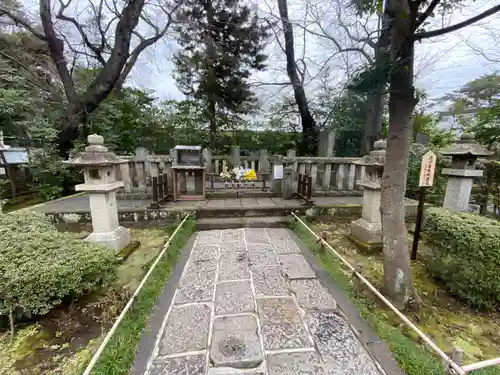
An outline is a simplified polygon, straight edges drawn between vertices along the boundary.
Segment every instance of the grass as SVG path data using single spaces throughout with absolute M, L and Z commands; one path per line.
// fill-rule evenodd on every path
M 500 316 L 477 313 L 460 304 L 442 291 L 438 293 L 438 288 L 428 276 L 420 262 L 413 269 L 416 287 L 424 303 L 422 314 L 409 317 L 421 328 L 445 351 L 454 345 L 449 341 L 447 347 L 445 338 L 456 337 L 454 344 L 458 344 L 465 352 L 465 363 L 497 357 L 500 350 Z M 347 270 L 336 256 L 327 251 L 323 252 L 316 240 L 299 222 L 291 223 L 291 228 L 302 240 L 315 255 L 318 261 L 355 305 L 363 317 L 382 340 L 386 343 L 404 372 L 409 375 L 444 375 L 442 363 L 427 347 L 420 343 L 419 338 L 403 324 L 395 314 L 380 305 L 369 291 L 360 295 L 355 295 L 352 284 L 349 270 Z M 315 222 L 311 228 L 318 233 L 326 229 L 330 229 L 329 243 L 353 264 L 363 264 L 365 275 L 379 290 L 382 282 L 383 272 L 381 257 L 367 256 L 359 253 L 345 239 L 345 233 L 331 226 Z M 500 367 L 496 366 L 472 372 L 473 375 L 500 375 Z M 465 322 L 469 323 L 469 330 Z
M 0 375 L 81 375 L 105 335 L 162 248 L 165 241 L 176 228 L 170 227 L 159 229 L 131 229 L 132 238 L 141 242 L 141 246 L 130 255 L 125 262 L 119 265 L 117 271 L 117 279 L 113 287 L 70 305 L 59 308 L 35 323 L 18 325 L 15 340 L 12 344 L 8 344 L 8 334 L 0 332 Z M 153 306 L 165 283 L 169 278 L 184 245 L 194 229 L 194 220 L 187 220 L 183 228 L 179 230 L 166 252 L 135 301 L 131 309 L 106 348 L 92 374 L 115 375 L 128 373 L 134 357 L 135 349 Z M 74 233 L 80 237 L 86 233 Z

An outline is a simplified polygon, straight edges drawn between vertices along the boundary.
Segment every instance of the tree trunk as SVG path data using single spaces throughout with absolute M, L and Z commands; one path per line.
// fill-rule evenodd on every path
M 215 150 L 216 143 L 217 129 L 216 115 L 215 108 L 215 102 L 209 98 L 208 108 L 208 112 L 210 127 L 209 140 L 211 147 L 212 150 Z
M 412 130 L 412 123 L 411 118 L 416 103 L 413 82 L 413 55 L 414 49 L 412 37 L 410 13 L 407 0 L 393 0 L 394 11 L 395 16 L 391 29 L 391 62 L 393 66 L 391 70 L 390 83 L 389 114 L 390 118 L 388 131 L 386 161 L 382 178 L 381 209 L 383 233 L 384 271 L 384 280 L 386 292 L 398 308 L 403 309 L 411 303 L 414 296 L 408 244 L 408 235 L 405 223 L 405 211 L 404 204 Z
M 299 76 L 295 59 L 293 28 L 288 17 L 288 13 L 287 0 L 278 0 L 279 9 L 283 30 L 285 42 L 285 50 L 287 65 L 287 74 L 293 87 L 294 97 L 300 113 L 302 128 L 302 137 L 299 146 L 299 152 L 303 155 L 316 155 L 318 144 L 318 133 L 317 126 L 309 108 L 302 81 Z
M 214 22 L 213 6 L 211 1 L 204 1 L 204 8 L 207 14 L 207 30 L 205 40 L 206 44 L 208 61 L 207 68 L 209 87 L 216 87 L 216 79 L 215 64 L 217 59 L 214 41 L 212 34 L 212 30 Z M 208 103 L 208 114 L 210 126 L 210 132 L 209 137 L 212 150 L 215 150 L 217 132 L 216 109 L 216 98 L 215 94 L 212 90 L 208 95 L 207 99 Z

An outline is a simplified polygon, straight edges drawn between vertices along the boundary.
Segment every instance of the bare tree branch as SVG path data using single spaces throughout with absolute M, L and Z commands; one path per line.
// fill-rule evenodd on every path
M 0 6 L 0 16 L 5 15 L 17 24 L 20 25 L 29 31 L 35 36 L 40 39 L 45 41 L 46 39 L 45 35 L 37 31 L 29 22 L 18 15 L 17 15 L 3 6 Z
M 485 18 L 494 14 L 500 11 L 500 4 L 499 4 L 475 16 L 464 21 L 451 26 L 439 29 L 426 32 L 422 32 L 414 34 L 414 40 L 418 41 L 419 40 L 430 38 L 443 35 L 460 29 L 470 25 Z
M 440 2 L 442 0 L 432 0 L 428 7 L 426 9 L 422 14 L 418 16 L 416 23 L 413 30 L 417 30 L 425 21 L 429 16 L 431 16 L 434 11 L 436 7 Z

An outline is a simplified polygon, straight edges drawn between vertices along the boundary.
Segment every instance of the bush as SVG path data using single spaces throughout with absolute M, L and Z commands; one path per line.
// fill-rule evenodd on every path
M 47 313 L 65 299 L 70 298 L 75 298 L 94 291 L 98 288 L 114 274 L 115 255 L 113 250 L 85 242 L 68 233 L 58 233 L 45 217 L 31 213 L 17 214 L 16 213 L 0 215 L 0 235 L 2 242 L 0 250 L 0 315 L 8 315 L 14 311 L 17 315 L 42 315 Z
M 468 213 L 459 213 L 437 208 L 431 208 L 426 211 L 424 226 L 424 233 L 431 247 L 431 258 L 428 264 L 428 268 L 432 274 L 443 281 L 453 294 L 469 302 L 472 306 L 492 309 L 500 305 L 500 223 L 491 219 Z

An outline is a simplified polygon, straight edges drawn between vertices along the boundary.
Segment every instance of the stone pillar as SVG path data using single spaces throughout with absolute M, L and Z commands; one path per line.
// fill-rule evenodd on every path
M 146 189 L 146 180 L 144 166 L 144 162 L 142 161 L 137 161 L 137 159 L 134 163 L 135 168 L 135 172 L 138 184 L 138 190 L 142 191 L 143 193 Z
M 238 146 L 231 146 L 230 153 L 230 157 L 231 169 L 238 165 L 241 165 L 240 152 L 240 147 Z
M 128 161 L 125 162 L 120 164 L 120 169 L 122 180 L 124 184 L 124 189 L 125 193 L 132 193 L 132 182 L 130 176 L 130 170 Z
M 294 184 L 293 177 L 293 170 L 291 167 L 288 167 L 284 168 L 284 174 L 282 182 L 282 195 L 283 199 L 287 200 L 292 199 L 294 190 L 293 188 Z
M 275 173 L 276 169 L 284 168 L 283 167 L 283 157 L 278 155 L 279 156 L 275 156 L 274 161 L 273 171 L 271 171 L 272 175 L 272 183 L 271 190 L 274 194 L 281 195 L 282 191 L 282 178 L 275 178 Z
M 187 177 L 185 172 L 183 171 L 181 171 L 177 173 L 177 179 L 179 191 L 180 194 L 185 194 L 187 191 Z
M 212 153 L 210 149 L 206 148 L 204 148 L 202 152 L 202 153 L 204 160 L 205 172 L 208 173 L 212 173 L 214 172 L 214 168 L 212 160 Z
M 269 168 L 270 166 L 269 161 L 268 150 L 264 149 L 262 149 L 260 150 L 259 161 L 259 168 L 258 172 L 261 173 L 269 173 Z
M 442 175 L 448 175 L 447 187 L 443 207 L 454 211 L 465 212 L 469 211 L 469 201 L 473 183 L 473 179 L 482 176 L 483 170 L 475 170 L 475 164 L 478 157 L 484 157 L 492 154 L 487 149 L 476 143 L 472 134 L 464 133 L 456 143 L 440 151 L 441 155 L 452 157 L 451 168 L 446 168 L 442 170 Z
M 108 151 L 103 145 L 103 137 L 95 134 L 88 136 L 89 146 L 75 158 L 66 162 L 71 165 L 83 167 L 85 184 L 76 185 L 75 190 L 89 193 L 89 198 L 92 221 L 93 231 L 85 240 L 91 242 L 101 244 L 119 251 L 131 242 L 131 237 L 129 232 L 126 228 L 119 226 L 116 196 L 116 190 L 124 186 L 124 182 L 116 180 L 116 170 L 115 165 L 124 163 L 125 162 L 113 153 Z
M 330 130 L 325 130 L 320 132 L 319 134 L 318 155 L 320 157 L 332 157 L 333 155 L 334 146 L 335 140 L 335 133 L 333 130 L 329 129 Z
M 380 210 L 381 194 L 381 180 L 383 169 L 385 163 L 386 141 L 380 140 L 374 143 L 374 150 L 355 163 L 365 167 L 366 171 L 365 175 L 365 179 L 357 182 L 363 188 L 363 198 L 362 217 L 351 223 L 351 231 L 350 238 L 360 249 L 370 252 L 378 251 L 382 249 L 382 223 Z

